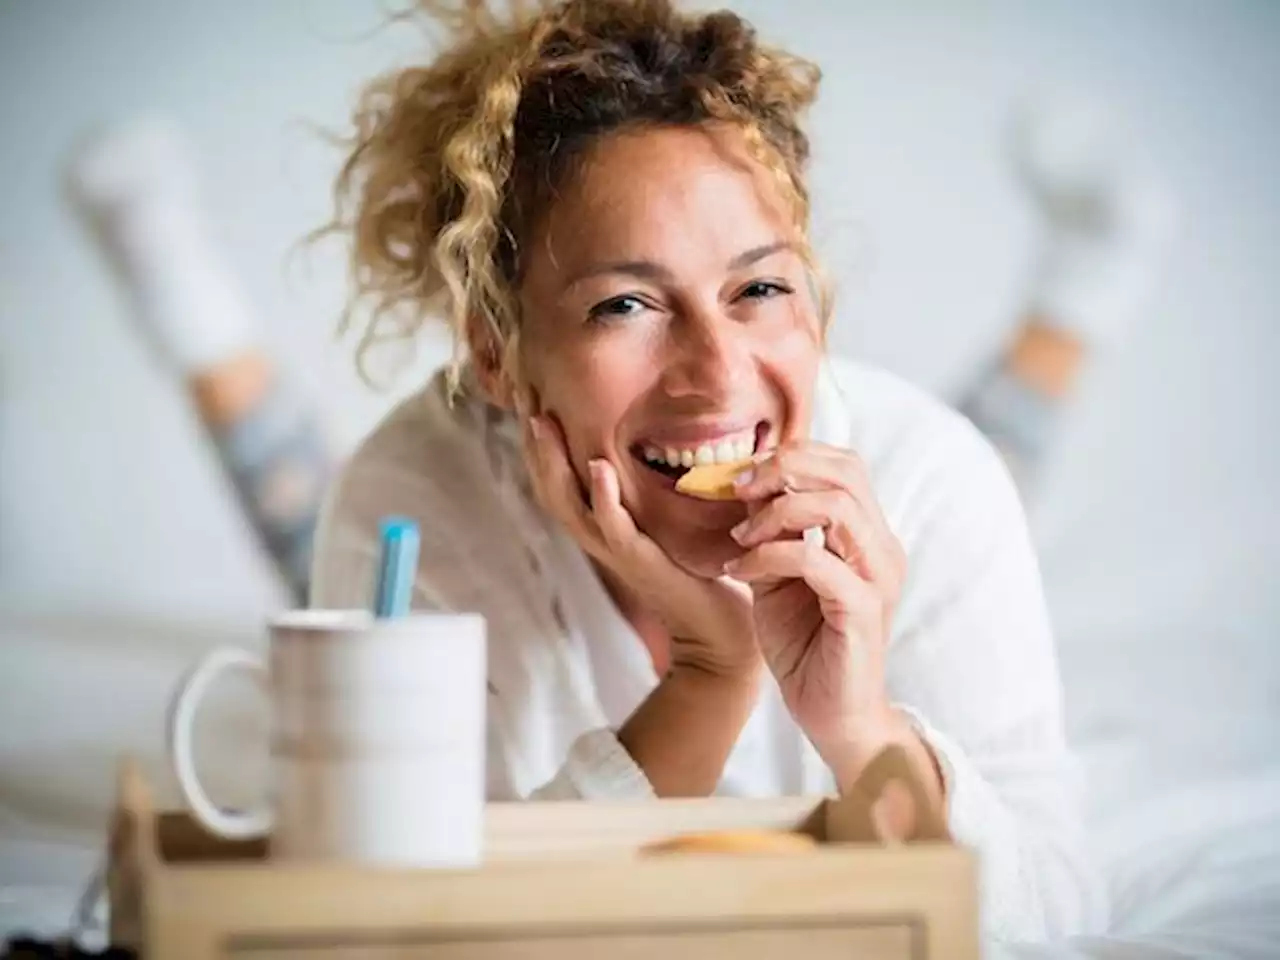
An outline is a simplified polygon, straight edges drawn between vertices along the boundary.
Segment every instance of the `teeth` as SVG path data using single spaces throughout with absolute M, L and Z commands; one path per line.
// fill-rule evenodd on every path
M 644 458 L 649 462 L 678 467 L 690 468 L 696 465 L 736 462 L 751 458 L 755 448 L 755 439 L 753 431 L 736 436 L 724 438 L 713 444 L 704 444 L 691 448 L 660 447 L 652 445 L 645 446 L 643 452 Z

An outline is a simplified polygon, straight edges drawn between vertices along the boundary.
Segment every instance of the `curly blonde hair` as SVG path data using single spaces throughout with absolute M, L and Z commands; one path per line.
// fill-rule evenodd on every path
M 501 370 L 516 371 L 519 327 L 516 287 L 521 273 L 521 244 L 531 224 L 594 140 L 613 131 L 645 125 L 687 125 L 727 120 L 744 130 L 752 154 L 779 180 L 801 238 L 808 234 L 809 200 L 804 180 L 810 145 L 799 121 L 816 96 L 821 71 L 812 63 L 760 43 L 752 26 L 733 13 L 683 14 L 668 0 L 566 0 L 513 4 L 501 13 L 480 0 L 465 0 L 457 5 L 420 2 L 415 9 L 446 31 L 446 45 L 433 62 L 380 76 L 363 91 L 355 111 L 350 151 L 334 186 L 335 215 L 325 232 L 349 232 L 353 294 L 343 315 L 343 331 L 360 326 L 356 363 L 366 380 L 368 350 L 381 342 L 414 338 L 431 317 L 443 318 L 451 330 L 455 354 L 450 369 L 453 386 L 469 349 L 484 343 Z M 822 317 L 828 315 L 825 288 L 819 283 Z

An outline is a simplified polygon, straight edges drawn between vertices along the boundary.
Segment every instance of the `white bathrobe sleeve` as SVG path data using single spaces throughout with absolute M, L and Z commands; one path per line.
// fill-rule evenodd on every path
M 1076 765 L 1065 741 L 1061 685 L 1053 639 L 1037 561 L 1017 491 L 1005 467 L 987 441 L 958 417 L 936 436 L 939 454 L 917 461 L 926 465 L 911 483 L 898 485 L 911 501 L 897 505 L 902 528 L 897 531 L 909 554 L 909 574 L 889 655 L 889 692 L 936 754 L 944 776 L 949 827 L 955 839 L 979 855 L 984 932 L 1000 940 L 1036 940 L 1101 930 L 1107 919 L 1102 884 L 1086 857 Z

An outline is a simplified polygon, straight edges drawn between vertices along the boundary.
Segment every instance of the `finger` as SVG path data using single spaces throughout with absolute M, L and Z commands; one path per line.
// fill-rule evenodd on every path
M 581 484 L 569 461 L 566 447 L 559 427 L 544 416 L 536 416 L 528 421 L 532 442 L 531 475 L 535 494 L 545 510 L 563 524 L 576 539 L 585 540 L 590 544 L 599 543 L 601 537 L 584 497 Z
M 635 551 L 639 543 L 648 539 L 637 527 L 630 513 L 621 502 L 620 486 L 616 469 L 610 461 L 603 459 L 594 459 L 588 465 L 591 479 L 590 506 L 592 515 L 604 541 L 616 555 L 625 556 Z
M 863 506 L 870 520 L 886 541 L 894 541 L 894 536 L 875 495 L 866 466 L 857 455 L 848 450 L 821 444 L 807 443 L 776 450 L 753 469 L 741 475 L 735 483 L 735 494 L 748 505 L 788 492 L 801 492 L 817 490 L 844 490 Z
M 870 496 L 871 488 L 861 461 L 851 452 L 813 444 L 804 444 L 777 449 L 735 479 L 735 491 L 738 498 L 747 501 L 764 499 L 786 492 L 841 489 L 860 497 Z
M 750 516 L 730 532 L 733 537 L 743 547 L 750 548 L 791 535 L 801 535 L 814 528 L 820 529 L 823 538 L 818 542 L 845 563 L 852 563 L 861 577 L 874 582 L 892 583 L 895 574 L 894 555 L 885 542 L 883 532 L 854 498 L 843 490 L 783 494 L 771 500 L 755 516 Z
M 882 604 L 879 595 L 873 586 L 860 578 L 852 569 L 829 551 L 798 541 L 788 540 L 762 544 L 726 566 L 726 573 L 735 578 L 755 585 L 787 580 L 803 580 L 818 598 L 824 618 L 838 629 L 844 629 L 849 619 L 861 621 L 872 615 L 878 615 Z
M 622 573 L 632 585 L 657 593 L 676 605 L 695 605 L 700 601 L 688 595 L 691 581 L 671 560 L 658 544 L 639 529 L 630 513 L 622 502 L 616 467 L 607 459 L 593 459 L 588 465 L 591 482 L 591 505 L 592 515 L 615 569 Z M 722 578 L 726 584 L 750 600 L 750 587 L 744 584 L 728 584 L 728 578 Z
M 830 528 L 839 525 L 859 529 L 866 525 L 860 518 L 855 519 L 853 515 L 858 509 L 856 502 L 845 492 L 840 490 L 825 490 L 816 492 L 783 493 L 770 500 L 758 503 L 759 508 L 731 530 L 730 534 L 740 545 L 749 548 L 764 542 L 778 539 L 785 534 L 802 534 L 811 527 Z

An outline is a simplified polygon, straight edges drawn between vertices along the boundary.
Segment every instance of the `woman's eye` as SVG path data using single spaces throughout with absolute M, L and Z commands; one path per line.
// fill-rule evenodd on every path
M 744 288 L 740 294 L 740 298 L 755 299 L 767 299 L 792 293 L 792 289 L 784 284 L 771 281 L 753 281 Z
M 640 312 L 646 308 L 646 304 L 638 298 L 633 296 L 620 296 L 602 302 L 591 308 L 589 312 L 589 318 L 593 320 L 605 321 L 630 316 Z

